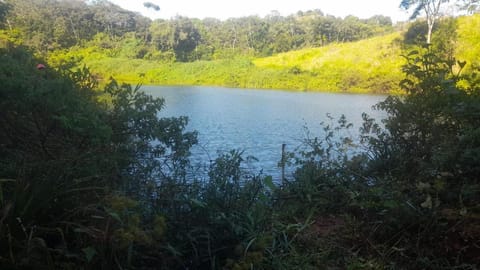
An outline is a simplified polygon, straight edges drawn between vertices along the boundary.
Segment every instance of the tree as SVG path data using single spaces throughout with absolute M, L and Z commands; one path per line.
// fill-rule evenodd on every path
M 150 8 L 156 11 L 160 11 L 160 7 L 157 5 L 153 3 L 149 2 L 147 2 L 143 3 L 144 7 L 149 8 Z
M 480 11 L 480 0 L 462 0 L 462 5 L 461 3 L 460 8 L 469 12 L 470 13 L 474 13 Z
M 367 25 L 368 24 L 386 26 L 392 26 L 393 24 L 391 18 L 387 16 L 379 15 L 374 15 L 366 20 Z
M 0 23 L 4 20 L 8 11 L 8 7 L 9 8 L 6 3 L 1 0 L 0 1 Z
M 414 10 L 410 18 L 410 19 L 414 19 L 418 17 L 423 11 L 426 16 L 428 28 L 427 35 L 427 44 L 431 44 L 431 37 L 434 25 L 440 14 L 440 8 L 442 3 L 450 2 L 447 0 L 402 0 L 400 7 L 407 10 L 414 8 Z

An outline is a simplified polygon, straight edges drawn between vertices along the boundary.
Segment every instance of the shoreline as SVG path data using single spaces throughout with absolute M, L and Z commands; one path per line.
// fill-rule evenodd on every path
M 114 79 L 119 83 L 123 83 L 133 85 L 137 85 L 153 87 L 203 87 L 218 88 L 235 89 L 248 91 L 252 90 L 271 91 L 293 92 L 298 93 L 326 93 L 335 94 L 358 95 L 372 95 L 381 96 L 398 95 L 402 95 L 406 94 L 399 90 L 395 89 L 384 93 L 380 93 L 376 91 L 371 91 L 363 89 L 350 90 L 346 91 L 327 89 L 304 89 L 281 87 L 276 88 L 272 87 L 246 87 L 229 85 L 207 84 L 209 83 L 201 84 L 175 83 L 167 83 L 147 82 L 143 81 L 131 80 L 122 79 L 122 76 L 112 76 L 105 76 Z M 108 82 L 108 79 L 101 79 L 98 81 Z

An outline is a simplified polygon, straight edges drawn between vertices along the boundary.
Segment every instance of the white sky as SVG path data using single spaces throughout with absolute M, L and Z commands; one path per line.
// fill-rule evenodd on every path
M 225 19 L 233 17 L 240 17 L 252 15 L 258 15 L 262 17 L 268 14 L 273 10 L 279 11 L 281 15 L 286 16 L 295 13 L 300 10 L 303 11 L 318 9 L 325 13 L 339 17 L 344 17 L 348 15 L 354 15 L 361 18 L 366 18 L 376 15 L 381 15 L 390 16 L 394 22 L 407 20 L 409 16 L 408 13 L 399 9 L 400 0 L 109 0 L 112 2 L 126 9 L 139 12 L 153 19 L 158 18 L 168 19 L 178 15 L 186 16 L 192 18 L 200 18 L 211 17 L 221 19 Z M 160 11 L 157 12 L 151 9 L 146 9 L 142 4 L 148 1 L 160 6 Z

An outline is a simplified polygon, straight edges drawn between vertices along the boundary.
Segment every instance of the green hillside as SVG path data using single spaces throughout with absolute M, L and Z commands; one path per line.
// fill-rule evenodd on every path
M 194 85 L 235 87 L 242 88 L 275 89 L 306 91 L 351 92 L 360 93 L 396 93 L 400 92 L 399 83 L 403 76 L 401 67 L 406 63 L 401 55 L 415 48 L 411 45 L 405 45 L 403 41 L 403 32 L 398 31 L 394 33 L 353 42 L 331 44 L 322 47 L 297 50 L 262 58 L 240 56 L 224 59 L 208 61 L 204 60 L 186 63 L 180 62 L 169 62 L 156 60 L 134 59 L 118 56 L 109 56 L 108 51 L 93 45 L 73 48 L 67 52 L 57 51 L 50 56 L 51 65 L 57 65 L 64 59 L 82 59 L 80 63 L 86 65 L 100 77 L 106 79 L 113 77 L 122 82 L 158 85 Z M 455 45 L 457 59 L 467 61 L 466 73 L 480 66 L 480 35 L 479 31 L 480 15 L 474 15 L 457 18 L 454 23 L 457 30 Z M 420 37 L 424 33 L 417 33 Z
M 466 71 L 470 71 L 475 68 L 480 68 L 480 14 L 476 14 L 472 16 L 465 16 L 457 18 L 457 35 L 456 52 L 455 54 L 458 59 L 467 61 Z
M 348 91 L 361 92 L 365 91 L 374 92 L 386 92 L 398 89 L 397 84 L 402 76 L 401 71 L 401 67 L 404 63 L 401 53 L 401 48 L 400 44 L 401 34 L 399 32 L 385 36 L 372 38 L 356 42 L 348 43 L 335 44 L 319 48 L 307 49 L 281 54 L 274 56 L 255 60 L 254 62 L 257 67 L 264 68 L 287 69 L 297 69 L 302 72 L 310 72 L 314 75 L 312 79 L 313 83 L 311 89 L 320 89 L 332 91 Z
M 355 42 L 329 45 L 321 48 L 306 49 L 284 53 L 265 58 L 238 58 L 209 61 L 199 61 L 188 63 L 167 63 L 149 60 L 109 57 L 97 49 L 92 47 L 72 49 L 68 53 L 58 52 L 50 57 L 51 64 L 56 65 L 63 59 L 73 57 L 82 59 L 81 63 L 86 65 L 102 78 L 114 77 L 121 82 L 168 85 L 209 85 L 246 88 L 277 89 L 309 91 L 352 92 L 365 92 L 384 93 L 398 90 L 398 83 L 402 75 L 400 71 L 403 60 L 400 56 L 401 50 L 399 44 L 400 34 L 396 33 L 385 36 Z

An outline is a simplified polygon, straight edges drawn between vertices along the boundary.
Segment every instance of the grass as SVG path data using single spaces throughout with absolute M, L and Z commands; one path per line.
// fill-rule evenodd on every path
M 395 94 L 401 92 L 399 84 L 403 77 L 402 68 L 405 62 L 402 56 L 402 32 L 398 32 L 387 35 L 376 37 L 355 42 L 334 44 L 323 47 L 298 50 L 263 58 L 252 58 L 240 57 L 211 61 L 199 61 L 188 63 L 169 63 L 139 59 L 131 59 L 108 56 L 108 52 L 103 52 L 94 47 L 73 49 L 68 52 L 58 52 L 50 58 L 54 63 L 63 58 L 82 58 L 82 64 L 86 65 L 100 77 L 106 79 L 113 77 L 122 82 L 156 85 L 188 85 L 219 86 L 241 88 L 274 89 L 301 91 L 318 91 L 364 93 L 386 93 Z M 456 45 L 458 60 L 466 60 L 468 64 L 465 71 L 469 72 L 480 65 L 480 15 L 458 17 L 457 24 L 458 39 Z
M 480 13 L 472 16 L 462 16 L 457 19 L 457 30 L 458 40 L 462 42 L 457 42 L 456 51 L 456 55 L 459 60 L 463 61 L 467 61 L 466 71 L 470 71 L 474 68 L 480 68 Z
M 289 68 L 298 67 L 304 70 L 312 71 L 324 69 L 325 65 L 334 64 L 339 64 L 343 66 L 358 65 L 359 63 L 362 67 L 381 66 L 386 59 L 397 64 L 401 62 L 400 53 L 400 47 L 396 45 L 396 40 L 402 38 L 398 32 L 389 35 L 367 39 L 356 42 L 333 44 L 328 46 L 317 48 L 306 49 L 279 54 L 271 57 L 261 58 L 254 61 L 255 65 L 262 67 Z
M 401 73 L 401 67 L 404 63 L 401 53 L 400 42 L 401 37 L 399 32 L 388 35 L 350 43 L 334 44 L 320 48 L 305 49 L 260 59 L 254 61 L 255 65 L 262 68 L 289 69 L 296 69 L 302 72 L 308 72 L 315 75 L 310 82 L 309 88 L 316 89 L 323 87 L 331 91 L 362 92 L 389 92 L 398 90 L 397 85 L 403 75 Z
M 158 85 L 189 85 L 220 86 L 241 88 L 278 89 L 302 91 L 319 91 L 369 93 L 384 93 L 398 90 L 398 83 L 401 78 L 400 67 L 403 63 L 400 54 L 400 49 L 395 40 L 401 36 L 397 34 L 344 44 L 336 44 L 320 48 L 305 49 L 277 55 L 272 57 L 253 59 L 240 57 L 213 61 L 198 61 L 190 63 L 166 63 L 157 61 L 111 57 L 95 48 L 78 48 L 65 52 L 58 52 L 50 57 L 52 64 L 56 65 L 63 59 L 75 58 L 79 59 L 101 78 L 106 79 L 113 77 L 122 82 Z

